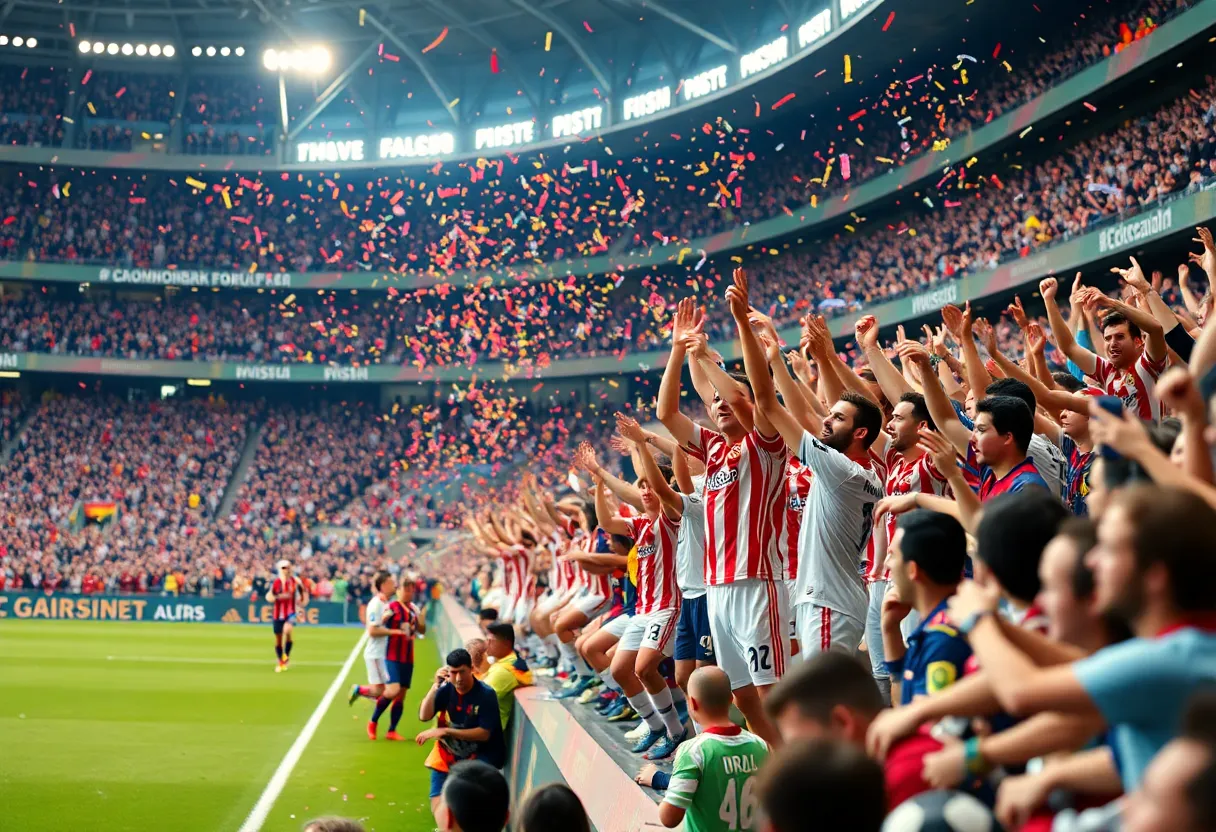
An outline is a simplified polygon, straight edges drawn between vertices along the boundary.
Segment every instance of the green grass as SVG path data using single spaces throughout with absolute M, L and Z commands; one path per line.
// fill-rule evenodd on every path
M 360 636 L 357 629 L 297 628 L 291 670 L 275 675 L 272 633 L 268 626 L 15 620 L 0 621 L 0 826 L 24 830 L 237 830 L 283 757 L 311 715 Z M 429 777 L 422 764 L 427 750 L 412 743 L 369 742 L 363 729 L 372 705 L 364 699 L 348 707 L 342 694 L 333 703 L 262 828 L 269 830 L 299 830 L 306 819 L 330 813 L 358 818 L 374 830 L 432 831 L 428 795 Z M 433 640 L 417 642 L 416 690 L 408 695 L 400 732 L 411 737 L 421 728 L 416 718 L 418 700 L 439 663 Z M 360 655 L 345 683 L 364 682 L 364 664 Z M 381 736 L 387 729 L 387 713 L 381 721 Z

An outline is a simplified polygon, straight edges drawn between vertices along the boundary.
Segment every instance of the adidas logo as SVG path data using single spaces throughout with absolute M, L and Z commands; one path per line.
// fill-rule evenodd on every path
M 243 620 L 239 612 L 235 608 L 231 608 L 222 616 L 221 621 L 225 623 L 241 623 Z

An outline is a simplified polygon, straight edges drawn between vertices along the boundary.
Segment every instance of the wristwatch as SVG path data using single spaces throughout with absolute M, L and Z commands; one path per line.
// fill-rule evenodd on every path
M 979 610 L 967 616 L 959 626 L 959 631 L 964 637 L 968 637 L 973 630 L 982 619 L 994 613 L 992 610 Z
M 932 368 L 936 368 L 940 363 L 943 359 L 941 356 L 934 354 L 930 356 L 929 363 Z

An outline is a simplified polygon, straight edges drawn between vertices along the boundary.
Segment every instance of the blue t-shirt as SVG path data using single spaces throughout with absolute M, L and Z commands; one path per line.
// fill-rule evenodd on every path
M 1093 701 L 1109 727 L 1112 746 L 1118 760 L 1125 791 L 1129 793 L 1138 787 L 1145 769 L 1152 757 L 1177 734 L 1187 700 L 1199 688 L 1216 682 L 1216 634 L 1187 627 L 1154 639 L 1138 638 L 1107 647 L 1073 665 L 1077 679 Z
M 435 710 L 446 714 L 448 727 L 460 729 L 484 728 L 490 731 L 489 739 L 482 742 L 445 738 L 439 741 L 457 760 L 476 758 L 500 769 L 505 762 L 506 756 L 505 742 L 499 712 L 497 695 L 493 689 L 480 680 L 475 680 L 472 690 L 462 696 L 451 683 L 442 684 L 435 695 Z
M 887 663 L 888 672 L 901 678 L 901 704 L 908 705 L 915 697 L 934 694 L 950 686 L 963 676 L 965 664 L 972 653 L 969 643 L 956 629 L 949 625 L 947 614 L 948 599 L 944 599 L 916 628 L 907 638 L 907 651 L 902 662 Z

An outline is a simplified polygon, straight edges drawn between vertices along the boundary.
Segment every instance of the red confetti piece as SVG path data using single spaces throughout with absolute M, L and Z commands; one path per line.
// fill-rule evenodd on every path
M 75 34 L 75 30 L 74 23 L 69 22 L 69 30 L 70 36 L 74 38 L 76 33 Z
M 1001 43 L 998 43 L 995 48 L 992 55 L 993 59 L 996 59 L 1000 53 L 1002 47 Z
M 771 109 L 775 110 L 797 97 L 795 93 L 791 92 L 780 99 L 772 105 Z
M 1095 106 L 1090 103 L 1086 101 L 1082 103 L 1086 108 L 1095 113 L 1097 110 L 1096 106 Z
M 490 68 L 492 73 L 497 74 L 500 70 L 499 61 L 496 50 L 492 50 L 490 58 Z
M 862 117 L 866 114 L 866 110 L 864 108 L 856 112 L 848 117 L 848 121 L 855 121 Z
M 584 28 L 590 33 L 593 33 L 594 31 L 589 23 L 585 19 L 583 23 Z
M 891 11 L 888 16 L 883 26 L 881 31 L 886 32 L 894 21 L 896 14 L 894 11 Z
M 422 49 L 422 53 L 426 53 L 434 49 L 440 45 L 448 35 L 449 29 L 445 26 L 436 38 L 429 45 Z
M 115 99 L 120 98 L 126 93 L 127 88 L 124 86 L 117 90 L 115 94 Z

